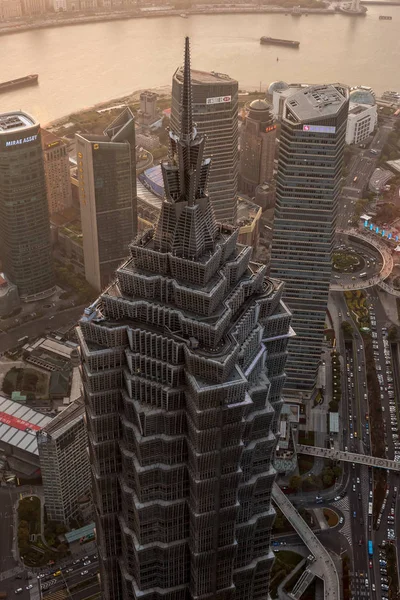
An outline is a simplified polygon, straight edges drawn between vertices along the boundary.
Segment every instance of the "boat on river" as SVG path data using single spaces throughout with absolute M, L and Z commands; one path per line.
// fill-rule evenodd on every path
M 279 45 L 297 48 L 299 47 L 300 43 L 299 41 L 281 39 L 264 36 L 260 38 L 260 44 Z
M 0 83 L 0 93 L 8 91 L 15 88 L 23 87 L 38 84 L 38 74 L 34 74 L 4 82 Z

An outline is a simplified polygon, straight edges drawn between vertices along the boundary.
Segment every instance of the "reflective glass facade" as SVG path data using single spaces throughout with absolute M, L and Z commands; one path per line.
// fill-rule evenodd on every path
M 213 207 L 217 222 L 235 224 L 237 217 L 238 161 L 238 82 L 232 79 L 228 75 L 192 70 L 193 119 L 198 132 L 206 137 L 205 155 L 211 158 L 211 166 L 208 187 L 208 193 Z M 182 88 L 183 82 L 182 69 L 178 69 L 173 78 L 172 87 L 171 129 L 179 135 L 182 111 Z
M 40 125 L 31 117 L 25 113 L 15 112 L 0 115 L 0 253 L 5 273 L 12 282 L 17 285 L 21 298 L 33 300 L 50 294 L 55 291 L 50 232 L 50 227 L 41 141 Z
M 134 119 L 130 110 L 126 109 L 109 127 L 102 136 L 84 135 L 77 135 L 77 155 L 85 270 L 86 278 L 96 290 L 100 290 L 107 286 L 113 278 L 116 270 L 126 257 L 129 245 L 135 236 L 137 227 L 135 137 Z
M 290 354 L 286 369 L 288 378 L 286 388 L 301 391 L 309 391 L 313 389 L 316 379 L 321 353 L 331 274 L 331 255 L 334 239 L 338 201 L 340 191 L 348 107 L 348 89 L 339 85 L 305 88 L 286 99 L 281 125 L 279 158 L 276 191 L 276 203 L 273 232 L 271 264 L 271 275 L 285 280 L 285 297 L 293 312 L 293 327 L 297 335 L 290 343 Z

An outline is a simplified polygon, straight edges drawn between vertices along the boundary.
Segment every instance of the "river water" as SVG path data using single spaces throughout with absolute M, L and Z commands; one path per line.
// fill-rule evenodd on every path
M 54 119 L 97 103 L 128 94 L 135 90 L 170 84 L 173 72 L 182 61 L 185 34 L 191 36 L 192 62 L 193 68 L 224 72 L 237 79 L 242 89 L 266 88 L 273 80 L 298 81 L 317 83 L 338 81 L 352 85 L 370 85 L 379 93 L 387 89 L 400 90 L 400 7 L 371 6 L 365 19 L 337 14 L 333 16 L 308 15 L 298 18 L 282 14 L 246 15 L 196 15 L 185 19 L 176 17 L 141 19 L 38 30 L 0 37 L 0 81 L 32 73 L 39 73 L 39 86 L 16 90 L 0 95 L 0 112 L 20 108 L 33 114 L 44 124 Z M 300 40 L 300 49 L 259 45 L 261 35 Z M 393 15 L 393 21 L 378 21 L 379 14 Z

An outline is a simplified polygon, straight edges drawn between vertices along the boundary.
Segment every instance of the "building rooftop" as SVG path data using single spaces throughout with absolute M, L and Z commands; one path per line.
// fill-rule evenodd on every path
M 69 544 L 76 541 L 80 540 L 83 537 L 94 534 L 95 528 L 95 523 L 90 523 L 90 524 L 75 530 L 73 530 L 65 534 L 66 539 Z
M 56 439 L 62 435 L 73 425 L 80 419 L 83 418 L 84 412 L 85 410 L 83 397 L 80 397 L 61 412 L 46 425 L 42 430 L 42 434 L 50 436 L 52 439 Z
M 41 129 L 41 135 L 42 147 L 43 149 L 47 149 L 58 146 L 59 145 L 64 143 L 62 139 L 57 136 L 53 133 L 49 131 L 42 128 Z
M 11 112 L 5 113 L 0 113 L 0 135 L 5 134 L 13 133 L 17 131 L 21 131 L 25 129 L 30 128 L 33 126 L 38 125 L 38 123 L 33 117 L 26 113 L 21 111 L 15 111 Z
M 329 414 L 329 429 L 330 433 L 339 433 L 339 413 L 335 413 L 331 412 Z
M 38 451 L 36 433 L 52 421 L 52 418 L 20 404 L 12 401 L 0 395 L 0 442 L 4 442 L 33 454 L 38 455 Z
M 219 84 L 230 83 L 228 84 L 236 83 L 236 80 L 232 79 L 229 75 L 212 71 L 211 72 L 207 72 L 196 70 L 191 69 L 191 81 L 193 85 L 200 84 Z M 177 78 L 181 81 L 183 78 L 183 67 L 179 67 L 175 74 Z
M 362 113 L 370 109 L 370 106 L 364 105 L 354 105 L 350 108 L 349 113 L 349 115 L 357 115 Z
M 62 395 L 65 397 L 68 395 L 70 383 L 70 371 L 54 371 L 51 373 L 50 380 L 49 391 L 51 396 L 54 395 Z
M 295 92 L 286 99 L 286 108 L 296 117 L 299 122 L 304 122 L 333 117 L 339 112 L 347 100 L 348 96 L 348 91 L 346 87 L 339 84 L 329 85 L 311 86 L 303 88 Z

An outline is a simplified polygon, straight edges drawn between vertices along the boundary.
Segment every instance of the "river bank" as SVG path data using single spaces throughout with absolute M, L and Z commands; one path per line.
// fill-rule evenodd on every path
M 16 34 L 32 30 L 54 28 L 105 22 L 136 19 L 149 19 L 182 16 L 182 11 L 178 9 L 152 10 L 137 10 L 87 14 L 81 13 L 74 15 L 63 13 L 57 13 L 46 15 L 39 19 L 20 19 L 3 24 L 0 28 L 0 36 Z M 212 7 L 203 8 L 199 7 L 186 9 L 185 16 L 196 15 L 248 14 L 266 14 L 270 13 L 292 15 L 306 15 L 310 14 L 317 15 L 331 15 L 340 14 L 332 8 L 315 8 L 316 1 L 311 0 L 309 7 L 307 2 L 303 2 L 303 6 L 297 7 L 294 11 L 291 5 L 287 6 L 271 5 L 259 6 L 244 5 L 246 6 Z
M 149 91 L 157 93 L 162 104 L 171 99 L 172 91 L 171 85 L 166 85 L 148 89 L 148 88 L 137 90 L 127 95 L 98 103 L 89 107 L 85 107 L 78 111 L 55 119 L 50 122 L 42 126 L 46 129 L 57 135 L 65 136 L 65 131 L 62 131 L 70 126 L 79 118 L 79 119 L 94 112 L 101 112 L 114 114 L 111 111 L 118 110 L 122 111 L 125 106 L 129 106 L 135 108 L 139 108 L 140 94 L 145 91 Z

